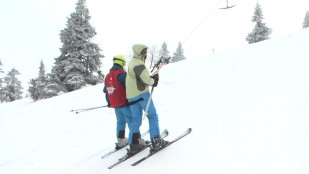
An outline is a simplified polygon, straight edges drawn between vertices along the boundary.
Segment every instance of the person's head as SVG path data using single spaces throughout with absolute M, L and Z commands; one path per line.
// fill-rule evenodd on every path
M 126 60 L 124 56 L 122 55 L 116 55 L 113 59 L 113 63 L 121 66 L 124 67 L 126 63 Z
M 135 59 L 136 58 L 138 58 L 142 60 L 145 60 L 147 56 L 147 51 L 148 47 L 146 45 L 140 44 L 135 44 L 135 46 L 134 44 L 132 48 L 133 50 Z
M 145 59 L 147 58 L 147 52 L 148 48 L 144 48 L 141 52 L 141 56 Z

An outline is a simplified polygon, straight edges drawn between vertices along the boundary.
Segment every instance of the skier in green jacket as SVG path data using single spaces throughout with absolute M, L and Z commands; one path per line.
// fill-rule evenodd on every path
M 130 106 L 132 114 L 132 118 L 130 131 L 129 138 L 130 150 L 132 153 L 137 152 L 143 149 L 146 145 L 144 141 L 141 141 L 140 128 L 142 121 L 143 109 L 145 112 L 150 95 L 149 90 L 149 86 L 157 86 L 159 79 L 158 75 L 151 76 L 148 70 L 145 65 L 145 60 L 147 56 L 147 52 L 148 46 L 141 44 L 134 44 L 133 47 L 134 57 L 131 61 L 128 67 L 128 71 L 126 79 L 126 92 L 127 98 L 129 102 L 135 101 L 143 97 L 143 100 Z M 152 144 L 152 148 L 158 148 L 165 145 L 167 142 L 160 138 L 160 133 L 158 117 L 153 101 L 151 99 L 148 111 L 147 116 L 149 123 L 150 136 Z

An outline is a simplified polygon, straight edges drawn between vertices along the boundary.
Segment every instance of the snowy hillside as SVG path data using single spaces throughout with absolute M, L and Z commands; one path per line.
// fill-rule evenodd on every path
M 171 139 L 189 127 L 193 129 L 192 133 L 188 136 L 135 167 L 129 165 L 146 154 L 146 150 L 111 170 L 106 168 L 126 152 L 121 151 L 103 160 L 100 157 L 111 148 L 116 140 L 115 133 L 115 118 L 113 109 L 104 108 L 78 114 L 70 113 L 71 109 L 85 108 L 106 105 L 102 91 L 103 85 L 87 87 L 80 90 L 49 99 L 36 102 L 27 99 L 0 105 L 0 174 L 86 174 L 109 173 L 189 173 L 226 174 L 309 174 L 309 77 L 309 54 L 308 50 L 309 40 L 309 30 L 303 30 L 285 38 L 269 40 L 234 50 L 212 54 L 204 57 L 190 59 L 165 66 L 160 73 L 160 79 L 158 87 L 154 91 L 153 97 L 159 115 L 161 130 L 168 128 L 170 133 L 167 139 Z M 148 124 L 146 119 L 142 127 L 142 132 L 148 129 Z

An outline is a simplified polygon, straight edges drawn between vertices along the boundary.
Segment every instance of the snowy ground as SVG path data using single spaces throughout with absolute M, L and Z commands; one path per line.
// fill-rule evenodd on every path
M 124 163 L 111 170 L 106 168 L 126 152 L 121 151 L 103 160 L 100 157 L 111 148 L 116 140 L 115 133 L 115 118 L 113 109 L 104 108 L 78 114 L 74 114 L 69 110 L 106 105 L 101 85 L 86 87 L 80 90 L 49 99 L 36 102 L 26 99 L 10 103 L 0 104 L 0 174 L 75 174 L 120 173 L 190 173 L 225 174 L 309 174 L 309 168 L 309 68 L 309 30 L 304 30 L 284 38 L 270 40 L 241 48 L 197 58 L 191 58 L 181 62 L 165 66 L 160 73 L 160 82 L 153 95 L 154 101 L 159 114 L 161 130 L 168 128 L 170 133 L 167 139 L 171 139 L 189 127 L 193 129 L 192 133 L 180 141 L 135 167 L 129 165 L 147 153 L 146 150 Z M 149 129 L 146 119 L 142 127 L 142 131 Z

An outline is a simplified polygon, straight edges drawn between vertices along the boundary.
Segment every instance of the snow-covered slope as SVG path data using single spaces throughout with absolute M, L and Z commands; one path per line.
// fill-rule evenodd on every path
M 272 174 L 276 173 L 285 174 L 309 174 L 309 77 L 309 54 L 308 50 L 309 40 L 309 30 L 303 30 L 285 38 L 269 40 L 237 49 L 183 61 L 165 66 L 160 73 L 160 81 L 158 87 L 154 91 L 153 97 L 159 115 L 161 129 L 168 128 L 170 133 L 168 139 L 175 137 L 188 127 L 192 127 L 193 131 L 190 135 L 135 167 L 129 165 L 147 153 L 143 152 L 124 163 L 111 170 L 106 168 L 126 152 L 121 151 L 103 160 L 99 157 L 114 146 L 115 138 L 115 118 L 113 109 L 104 108 L 77 114 L 72 113 L 71 109 L 85 108 L 106 105 L 102 90 L 103 84 L 88 87 L 50 99 L 34 102 L 27 99 L 0 105 L 0 173 L 7 174 L 73 174 L 120 173 L 185 173 L 232 174 Z M 142 127 L 142 131 L 148 130 L 148 124 L 146 119 Z

